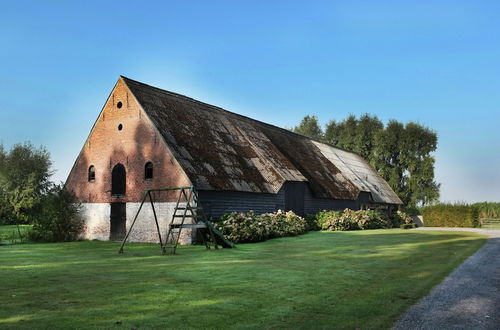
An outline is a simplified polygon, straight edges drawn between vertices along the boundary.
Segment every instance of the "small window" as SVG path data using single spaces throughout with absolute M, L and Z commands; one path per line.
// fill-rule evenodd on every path
M 145 166 L 145 180 L 152 180 L 153 178 L 153 166 L 152 162 L 147 162 Z
M 120 132 L 123 128 L 123 125 L 121 124 L 118 125 L 118 129 Z
M 92 165 L 91 165 L 88 170 L 88 181 L 91 182 L 95 181 L 95 167 Z
M 117 104 L 117 108 L 119 109 L 122 108 L 122 104 L 123 105 L 121 101 L 120 100 Z

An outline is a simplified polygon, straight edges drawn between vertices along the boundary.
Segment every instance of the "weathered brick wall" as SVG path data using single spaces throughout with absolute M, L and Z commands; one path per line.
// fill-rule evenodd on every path
M 145 189 L 190 185 L 190 181 L 169 151 L 161 137 L 147 118 L 122 80 L 119 80 L 105 105 L 68 178 L 66 185 L 67 189 L 74 192 L 81 202 L 90 203 L 139 202 L 142 198 Z M 119 163 L 125 166 L 127 179 L 126 186 L 126 196 L 122 199 L 111 197 L 111 173 L 114 166 Z M 154 166 L 154 179 L 150 181 L 144 179 L 144 166 L 149 160 Z M 175 201 L 176 193 L 162 193 L 158 201 L 168 202 Z M 88 170 L 91 164 L 95 166 L 95 182 L 88 182 Z M 118 102 L 122 102 L 122 108 L 117 107 Z M 122 125 L 122 130 L 118 130 L 118 125 Z
M 83 206 L 82 216 L 85 220 L 84 238 L 91 239 L 108 240 L 110 227 L 110 202 L 127 202 L 127 231 L 146 189 L 171 187 L 192 185 L 189 180 L 172 155 L 162 139 L 122 80 L 120 79 L 108 99 L 67 179 L 66 189 L 73 191 Z M 147 205 L 144 212 L 139 219 L 131 237 L 131 241 L 157 241 L 156 227 L 149 211 L 151 207 Z M 155 194 L 155 200 L 165 216 L 162 221 L 162 233 L 165 233 L 178 192 L 163 192 Z M 111 195 L 112 173 L 113 167 L 120 163 L 126 168 L 126 194 L 119 198 Z M 144 176 L 144 167 L 147 162 L 152 162 L 154 166 L 154 180 L 146 180 Z M 88 181 L 88 169 L 92 164 L 95 168 L 95 179 L 92 183 Z M 190 243 L 191 232 L 184 229 L 182 243 Z M 121 101 L 121 108 L 117 107 Z M 117 129 L 121 124 L 121 130 Z

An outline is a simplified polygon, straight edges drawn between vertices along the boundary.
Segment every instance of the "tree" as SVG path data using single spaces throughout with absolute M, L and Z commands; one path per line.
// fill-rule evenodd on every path
M 434 181 L 434 166 L 435 160 L 431 153 L 435 151 L 437 147 L 437 133 L 417 123 L 410 122 L 405 125 L 405 133 L 404 137 L 400 143 L 402 152 L 402 162 L 408 172 L 406 202 L 410 205 L 426 205 L 438 199 L 439 197 L 439 187 L 441 186 Z
M 332 145 L 339 146 L 341 133 L 341 123 L 338 123 L 334 120 L 330 120 L 327 124 L 325 128 L 324 141 Z
M 382 131 L 384 127 L 383 123 L 379 120 L 377 116 L 372 116 L 368 114 L 363 114 L 365 115 L 361 116 L 357 123 L 357 130 L 354 143 L 356 152 L 369 161 L 371 159 L 375 145 L 375 136 L 378 132 Z
M 0 225 L 3 224 L 10 224 L 10 223 L 12 219 L 12 211 L 10 205 L 7 200 L 7 197 L 5 193 L 1 184 L 2 180 L 2 171 L 1 169 L 4 168 L 5 164 L 6 153 L 5 152 L 4 147 L 1 143 L 0 145 Z
M 43 207 L 41 213 L 34 219 L 32 232 L 30 232 L 30 239 L 34 241 L 59 242 L 73 241 L 78 239 L 84 225 L 83 219 L 80 217 L 79 212 L 81 208 L 81 204 L 77 202 L 77 200 L 74 194 L 65 190 L 62 184 L 53 186 L 51 190 L 43 197 Z
M 374 146 L 370 160 L 372 165 L 381 175 L 387 182 L 404 203 L 405 190 L 406 180 L 405 176 L 406 174 L 404 164 L 401 163 L 401 147 L 400 142 L 405 134 L 404 125 L 394 120 L 390 120 L 385 129 L 379 131 L 374 137 Z
M 365 114 L 358 119 L 354 114 L 339 122 L 331 119 L 326 126 L 323 141 L 344 149 L 355 152 L 365 158 L 378 171 L 404 203 L 410 206 L 429 204 L 439 198 L 439 186 L 434 179 L 434 166 L 435 160 L 432 154 L 437 148 L 437 133 L 417 123 L 411 122 L 404 124 L 392 119 L 386 126 L 375 115 Z M 316 117 L 306 116 L 294 131 L 307 136 L 318 138 L 321 129 Z
M 320 125 L 316 116 L 312 116 L 306 115 L 302 120 L 298 126 L 296 126 L 291 130 L 294 132 L 318 140 L 322 140 L 324 135 Z
M 41 202 L 43 195 L 49 191 L 52 185 L 49 179 L 51 175 L 51 162 L 49 153 L 44 147 L 36 148 L 29 143 L 15 144 L 7 154 L 2 146 L 0 150 L 0 192 L 5 203 L 18 222 L 23 223 L 28 223 L 32 222 L 34 215 L 41 210 Z

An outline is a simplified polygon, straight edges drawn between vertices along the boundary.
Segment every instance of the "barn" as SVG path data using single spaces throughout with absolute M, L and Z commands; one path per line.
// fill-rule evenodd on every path
M 83 206 L 82 215 L 85 220 L 84 237 L 88 239 L 121 240 L 137 211 L 146 189 L 185 186 L 194 186 L 199 194 L 199 202 L 209 217 L 217 218 L 226 212 L 253 210 L 258 213 L 291 210 L 300 215 L 314 213 L 323 209 L 360 209 L 377 207 L 391 211 L 402 203 L 384 179 L 359 155 L 229 111 L 193 99 L 120 76 L 96 121 L 67 179 L 66 188 L 74 193 Z M 151 212 L 147 207 L 140 214 L 129 240 L 154 242 L 158 240 Z M 166 230 L 176 202 L 175 194 L 166 192 L 156 197 L 154 204 L 160 215 L 160 230 Z M 180 242 L 188 245 L 193 238 L 193 232 L 186 231 Z

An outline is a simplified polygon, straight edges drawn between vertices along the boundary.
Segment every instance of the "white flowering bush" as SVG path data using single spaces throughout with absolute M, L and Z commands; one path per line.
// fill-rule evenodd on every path
M 337 231 L 358 230 L 369 229 L 390 228 L 391 224 L 377 211 L 369 210 L 356 210 L 346 209 L 342 212 L 336 211 L 322 211 L 318 214 L 318 218 L 321 219 L 321 224 L 322 230 Z
M 269 213 L 257 215 L 252 211 L 245 213 L 229 213 L 222 216 L 219 222 L 215 223 L 216 228 L 220 231 L 231 241 L 236 243 L 251 242 L 256 242 L 263 241 L 270 238 L 293 236 L 303 234 L 307 232 L 306 225 L 306 221 L 301 217 L 293 213 L 292 211 L 284 212 L 281 210 L 275 213 Z

